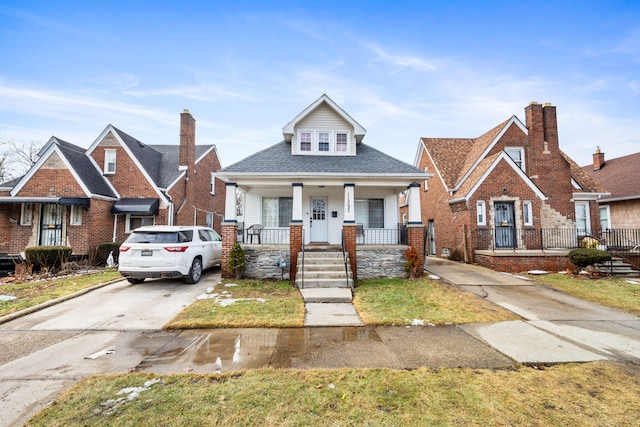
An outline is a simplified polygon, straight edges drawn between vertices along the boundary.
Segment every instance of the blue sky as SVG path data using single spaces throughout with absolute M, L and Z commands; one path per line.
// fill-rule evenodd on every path
M 325 92 L 368 130 L 363 142 L 412 164 L 420 137 L 476 137 L 515 114 L 524 122 L 524 108 L 530 101 L 549 102 L 557 106 L 561 148 L 582 165 L 590 163 L 596 145 L 610 158 L 640 151 L 640 3 L 636 1 L 396 1 L 279 1 L 22 1 L 2 0 L 0 12 L 0 140 L 45 143 L 52 135 L 87 148 L 109 123 L 147 144 L 178 144 L 180 111 L 188 108 L 197 120 L 197 144 L 216 144 L 224 167 L 282 140 L 282 126 Z

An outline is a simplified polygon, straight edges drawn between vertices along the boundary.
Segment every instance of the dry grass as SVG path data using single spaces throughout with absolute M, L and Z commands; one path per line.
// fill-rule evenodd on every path
M 416 280 L 400 279 L 380 279 L 361 281 L 354 290 L 354 303 L 363 321 L 368 325 L 410 325 L 414 319 L 422 320 L 426 323 L 437 324 L 458 324 L 482 322 L 492 322 L 521 319 L 520 317 L 496 305 L 490 303 L 468 292 L 442 282 L 428 279 L 424 277 Z
M 8 314 L 24 309 L 89 288 L 95 285 L 111 281 L 122 277 L 117 271 L 111 270 L 106 270 L 99 273 L 79 275 L 63 278 L 42 279 L 23 283 L 9 283 L 0 285 L 0 294 L 5 295 L 14 296 L 18 299 L 7 301 L 0 301 L 0 316 Z
M 234 425 L 294 426 L 305 425 L 331 426 L 354 425 L 372 426 L 387 425 L 413 426 L 418 425 L 511 426 L 515 425 L 538 426 L 558 425 L 571 426 L 638 425 L 640 421 L 640 368 L 636 365 L 621 365 L 603 362 L 582 364 L 568 364 L 539 369 L 524 367 L 514 370 L 458 369 L 400 371 L 384 369 L 320 370 L 260 370 L 212 375 L 184 375 L 156 376 L 142 374 L 94 377 L 80 382 L 33 418 L 27 426 L 135 426 Z M 131 400 L 119 392 L 128 387 L 143 387 L 145 380 L 158 380 Z
M 212 294 L 218 294 L 218 298 L 200 300 L 188 307 L 163 327 L 167 329 L 200 329 L 229 327 L 234 328 L 267 327 L 303 327 L 305 310 L 303 301 L 299 291 L 288 282 L 277 282 L 241 280 L 232 282 L 238 286 L 226 287 L 222 284 L 217 285 Z M 231 300 L 237 300 L 233 304 L 224 305 Z
M 549 275 L 535 276 L 537 280 L 561 291 L 579 298 L 606 306 L 619 309 L 635 315 L 640 315 L 640 285 L 628 283 L 625 279 L 604 277 L 595 278 L 570 275 L 551 274 Z

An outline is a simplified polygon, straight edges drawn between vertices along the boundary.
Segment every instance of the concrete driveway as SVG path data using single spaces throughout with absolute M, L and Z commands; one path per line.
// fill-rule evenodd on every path
M 487 324 L 473 324 L 460 326 L 464 331 L 485 342 L 516 361 L 527 364 L 537 364 L 567 362 L 581 362 L 599 360 L 616 360 L 640 362 L 640 318 L 636 316 L 588 302 L 559 292 L 534 280 L 497 272 L 481 267 L 435 258 L 427 258 L 425 269 L 456 285 L 509 310 L 523 317 L 522 321 L 503 322 Z

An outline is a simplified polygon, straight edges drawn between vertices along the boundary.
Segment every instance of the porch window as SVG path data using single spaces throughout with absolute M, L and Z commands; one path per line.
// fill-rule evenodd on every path
M 590 223 L 589 202 L 575 202 L 575 206 L 576 226 L 579 235 L 583 235 L 590 231 L 591 226 Z
M 299 133 L 300 141 L 300 151 L 311 151 L 312 136 L 311 132 L 301 132 Z
M 362 199 L 355 201 L 355 217 L 356 223 L 363 224 L 363 228 L 384 228 L 384 199 Z
M 139 227 L 149 225 L 155 225 L 155 216 L 135 215 L 126 215 L 126 228 L 124 232 L 129 233 Z
M 81 206 L 77 206 L 73 205 L 75 206 L 71 206 L 70 215 L 70 225 L 82 225 L 82 221 L 83 209 Z
M 483 200 L 477 200 L 476 205 L 477 225 L 486 226 L 486 202 Z
M 608 230 L 612 228 L 611 226 L 610 219 L 610 208 L 609 204 L 604 206 L 599 206 L 600 228 L 602 230 Z
M 114 174 L 116 171 L 116 150 L 114 149 L 105 149 L 104 168 L 104 173 L 107 174 Z
M 520 169 L 525 170 L 524 153 L 524 148 L 508 147 L 504 149 L 504 150 L 509 157 L 513 160 Z
M 328 152 L 329 150 L 329 132 L 318 132 L 318 151 L 321 152 Z
M 293 197 L 262 197 L 262 223 L 263 227 L 288 227 L 291 221 L 292 217 Z
M 533 226 L 533 217 L 532 202 L 530 201 L 523 201 L 523 217 L 524 225 L 527 226 Z
M 343 133 L 340 132 L 336 133 L 336 151 L 339 152 L 346 152 L 347 150 L 347 133 Z
M 21 208 L 20 225 L 32 225 L 34 204 L 30 203 L 22 203 Z

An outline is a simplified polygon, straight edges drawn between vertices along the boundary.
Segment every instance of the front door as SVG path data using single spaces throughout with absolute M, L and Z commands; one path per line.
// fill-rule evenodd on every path
M 515 219 L 514 202 L 494 202 L 495 222 L 495 230 L 496 248 L 516 248 Z
M 40 240 L 39 244 L 43 246 L 62 246 L 62 233 L 63 211 L 62 205 L 52 204 L 43 204 L 41 209 L 40 224 Z
M 311 199 L 310 238 L 310 242 L 328 242 L 328 232 L 327 209 L 327 197 L 315 197 Z

